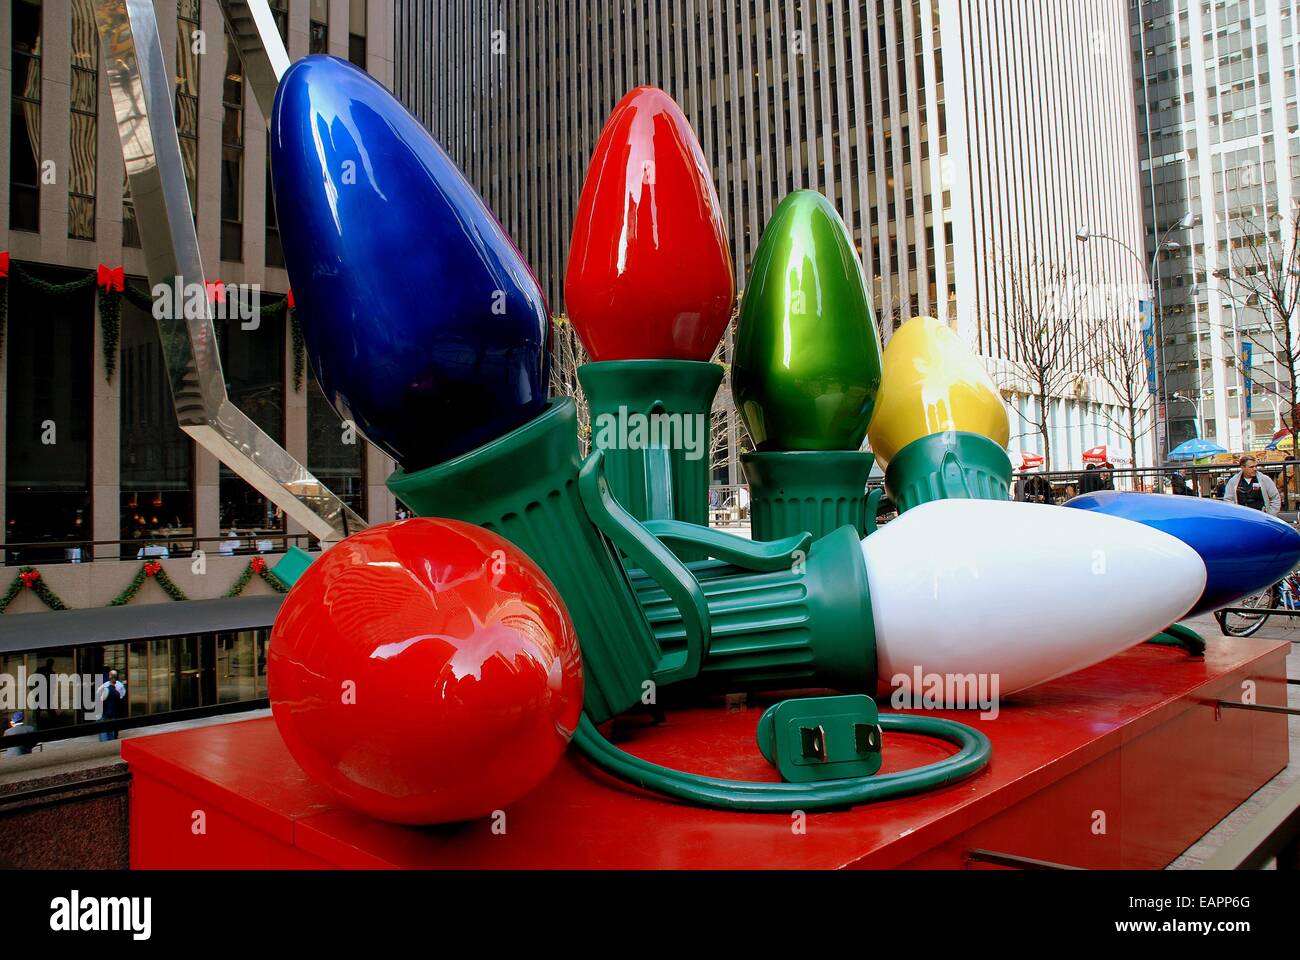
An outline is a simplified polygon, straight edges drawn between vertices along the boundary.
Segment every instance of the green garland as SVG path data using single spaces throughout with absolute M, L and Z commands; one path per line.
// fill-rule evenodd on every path
M 224 595 L 225 598 L 235 598 L 241 595 L 251 581 L 255 573 L 276 592 L 282 594 L 287 593 L 289 588 L 272 572 L 262 557 L 255 557 L 247 564 L 239 577 Z
M 101 323 L 102 345 L 106 382 L 111 382 L 116 370 L 120 332 L 122 292 L 100 287 L 99 292 L 99 307 Z
M 4 613 L 24 588 L 30 588 L 45 605 L 52 610 L 64 610 L 68 609 L 61 599 L 45 583 L 38 569 L 28 566 L 20 567 L 19 573 L 14 577 L 4 595 L 0 597 L 0 614 Z
M 303 384 L 305 369 L 305 343 L 300 323 L 298 319 L 296 307 L 287 309 L 287 314 L 292 336 L 293 362 L 293 382 L 295 392 L 301 392 Z
M 173 601 L 183 601 L 188 599 L 184 592 L 170 578 L 159 560 L 146 560 L 141 566 L 127 587 L 118 595 L 109 602 L 108 606 L 122 606 L 128 604 L 138 593 L 150 575 Z

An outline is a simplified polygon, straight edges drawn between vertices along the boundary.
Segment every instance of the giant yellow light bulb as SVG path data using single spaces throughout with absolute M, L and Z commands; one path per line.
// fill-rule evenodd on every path
M 1006 499 L 1012 468 L 1004 448 L 1009 438 L 1009 422 L 1005 403 L 982 363 L 950 328 L 932 317 L 915 317 L 898 328 L 884 351 L 882 381 L 868 435 L 873 454 L 886 469 L 885 487 L 901 512 L 920 503 L 949 498 Z

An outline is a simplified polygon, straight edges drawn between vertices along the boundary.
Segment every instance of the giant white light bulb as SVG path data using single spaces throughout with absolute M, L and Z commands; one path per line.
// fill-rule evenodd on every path
M 1002 696 L 1093 665 L 1149 638 L 1187 613 L 1202 594 L 1207 570 L 1197 553 L 1181 541 L 1148 526 L 1097 513 L 1009 501 L 941 500 L 916 506 L 862 541 L 875 627 L 878 675 L 883 690 L 899 675 L 927 674 L 995 676 Z

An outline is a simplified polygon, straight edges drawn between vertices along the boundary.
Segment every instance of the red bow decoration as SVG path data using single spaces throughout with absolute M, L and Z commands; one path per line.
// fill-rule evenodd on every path
M 101 262 L 98 266 L 97 275 L 97 284 L 99 288 L 109 291 L 123 292 L 125 276 L 123 266 L 111 268 Z
M 267 565 L 265 559 L 261 557 L 254 557 L 250 562 L 253 571 L 259 575 L 265 571 Z
M 28 588 L 32 588 L 33 584 L 41 579 L 40 571 L 35 570 L 20 573 L 20 577 L 24 586 Z
M 10 264 L 10 255 L 8 251 L 0 252 L 0 278 L 6 278 L 9 276 Z
M 225 297 L 225 287 L 222 281 L 218 280 L 212 280 L 205 283 L 206 290 L 210 301 L 214 302 Z
M 144 571 L 147 577 L 152 577 L 161 571 L 162 567 L 161 563 L 157 561 L 152 561 L 144 563 Z
M 295 299 L 291 287 L 286 293 L 287 309 L 295 309 Z

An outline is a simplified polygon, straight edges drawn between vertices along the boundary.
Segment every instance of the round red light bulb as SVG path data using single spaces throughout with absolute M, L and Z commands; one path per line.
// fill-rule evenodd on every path
M 735 293 L 734 271 L 714 181 L 694 133 L 675 101 L 661 89 L 645 86 L 630 91 L 612 111 L 592 156 L 578 206 L 565 278 L 566 311 L 593 360 L 666 359 L 708 361 L 721 338 L 733 308 Z
M 289 593 L 273 627 L 268 658 L 268 686 L 275 722 L 289 751 L 306 772 L 342 804 L 378 818 L 401 823 L 423 824 L 471 819 L 504 807 L 538 785 L 556 765 L 579 719 L 584 697 L 577 636 L 557 591 L 528 556 L 497 534 L 453 520 L 412 519 L 371 527 L 340 542 L 311 564 Z

